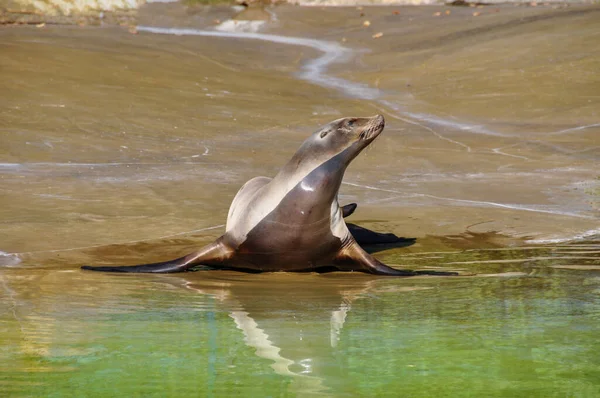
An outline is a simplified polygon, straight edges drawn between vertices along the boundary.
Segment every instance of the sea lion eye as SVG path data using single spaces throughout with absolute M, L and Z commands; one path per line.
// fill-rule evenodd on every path
M 323 138 L 330 132 L 327 130 L 325 130 L 321 132 L 320 135 L 321 138 Z
M 350 127 L 352 127 L 354 125 L 355 121 L 354 119 L 351 119 L 347 121 L 347 125 Z

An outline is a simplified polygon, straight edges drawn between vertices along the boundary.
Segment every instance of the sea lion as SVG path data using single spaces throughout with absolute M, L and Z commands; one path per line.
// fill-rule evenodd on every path
M 382 263 L 362 249 L 342 218 L 352 213 L 357 206 L 353 204 L 340 208 L 338 201 L 338 193 L 345 170 L 352 160 L 383 131 L 385 121 L 382 115 L 364 118 L 344 118 L 336 120 L 320 128 L 306 140 L 292 158 L 274 178 L 256 177 L 242 186 L 230 206 L 224 235 L 198 251 L 171 261 L 133 266 L 84 266 L 82 269 L 111 272 L 158 273 L 183 272 L 200 265 L 215 269 L 226 269 L 253 272 L 286 271 L 290 272 L 323 271 L 356 271 L 379 275 L 398 276 L 412 276 L 421 274 L 456 275 L 449 272 L 400 270 L 392 268 Z M 390 238 L 389 234 L 369 233 L 368 238 L 377 240 L 378 235 L 383 241 Z

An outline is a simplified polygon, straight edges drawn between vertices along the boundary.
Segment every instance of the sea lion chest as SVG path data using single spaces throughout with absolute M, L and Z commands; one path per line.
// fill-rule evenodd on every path
M 338 251 L 342 243 L 332 232 L 332 221 L 341 222 L 340 210 L 336 200 L 341 178 L 324 168 L 317 168 L 297 183 L 288 191 L 279 194 L 277 202 L 273 204 L 273 199 L 278 194 L 274 188 L 278 188 L 277 181 L 272 181 L 248 206 L 260 206 L 255 209 L 249 208 L 249 216 L 254 211 L 260 213 L 261 209 L 264 214 L 247 232 L 243 241 L 238 244 L 236 257 L 252 264 L 252 268 L 264 270 L 288 270 L 313 268 L 326 261 Z M 271 200 L 268 212 L 261 206 L 267 206 Z

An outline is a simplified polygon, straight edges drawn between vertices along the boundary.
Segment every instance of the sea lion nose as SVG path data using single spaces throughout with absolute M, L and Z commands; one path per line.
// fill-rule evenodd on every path
M 384 116 L 380 114 L 374 116 L 370 119 L 372 119 L 374 123 L 383 125 L 385 122 Z

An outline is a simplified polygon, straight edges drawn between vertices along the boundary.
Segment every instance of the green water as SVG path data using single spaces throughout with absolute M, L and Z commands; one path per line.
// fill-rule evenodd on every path
M 223 271 L 212 271 L 163 276 L 123 276 L 60 270 L 10 269 L 3 273 L 2 324 L 2 390 L 12 396 L 342 396 L 416 396 L 591 397 L 600 395 L 600 244 L 506 250 L 453 251 L 443 254 L 388 254 L 400 262 L 426 267 L 430 264 L 480 274 L 460 277 L 376 278 L 364 275 L 335 273 L 323 275 L 274 274 L 254 275 Z

